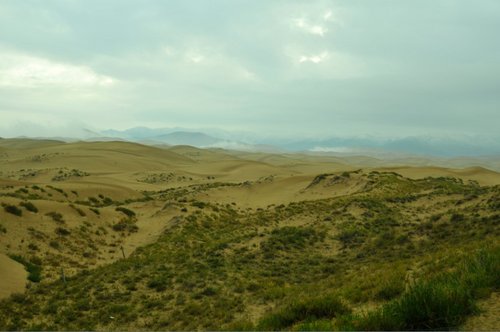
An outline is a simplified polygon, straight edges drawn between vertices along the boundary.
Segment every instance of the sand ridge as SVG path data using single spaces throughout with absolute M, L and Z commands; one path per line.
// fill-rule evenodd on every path
M 4 254 L 0 253 L 0 299 L 5 298 L 9 296 L 14 293 L 21 293 L 25 291 L 27 273 L 23 265 L 13 260 Z

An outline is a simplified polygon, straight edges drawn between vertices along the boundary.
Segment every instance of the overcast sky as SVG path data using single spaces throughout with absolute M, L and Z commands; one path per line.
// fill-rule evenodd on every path
M 331 136 L 486 135 L 496 135 L 500 126 L 500 0 L 379 0 L 305 1 L 229 0 L 225 1 L 81 0 L 0 0 L 0 136 L 35 134 L 40 126 L 62 129 L 81 126 L 96 129 L 123 129 L 138 126 L 161 127 L 209 127 L 277 135 Z

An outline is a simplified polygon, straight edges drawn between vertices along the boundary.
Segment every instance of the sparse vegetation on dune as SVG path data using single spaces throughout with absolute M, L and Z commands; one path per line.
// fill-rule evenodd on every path
M 17 207 L 18 206 L 7 204 L 2 204 L 5 212 L 12 214 L 19 217 L 22 216 L 22 210 Z
M 188 187 L 148 193 L 148 200 L 165 201 L 160 206 L 176 208 L 180 215 L 156 241 L 113 263 L 67 276 L 66 284 L 56 281 L 32 288 L 21 298 L 13 298 L 0 302 L 0 329 L 97 329 L 118 330 L 126 328 L 163 330 L 222 329 L 300 330 L 361 329 L 455 329 L 468 317 L 477 312 L 475 301 L 498 289 L 499 248 L 494 244 L 498 238 L 500 217 L 494 203 L 499 194 L 500 187 L 483 187 L 451 179 L 434 179 L 410 180 L 394 173 L 352 173 L 327 176 L 314 185 L 329 185 L 331 179 L 364 183 L 355 194 L 302 201 L 256 209 L 242 209 L 236 204 L 221 204 L 192 199 L 193 191 L 211 190 L 218 185 Z M 110 227 L 123 234 L 137 232 L 137 215 L 130 207 L 119 206 L 113 209 L 121 218 Z M 64 239 L 74 235 L 75 230 L 59 226 L 55 231 L 59 240 L 52 240 L 50 247 L 57 252 L 69 245 Z M 359 310 L 368 304 L 372 309 Z
M 498 290 L 498 255 L 500 186 L 484 186 L 486 176 L 497 175 L 479 169 L 460 179 L 452 177 L 460 171 L 431 169 L 440 177 L 419 176 L 413 179 L 391 171 L 373 170 L 348 171 L 337 165 L 294 158 L 286 165 L 286 156 L 280 157 L 279 166 L 257 162 L 263 156 L 252 156 L 255 160 L 247 162 L 245 155 L 217 157 L 217 151 L 204 151 L 211 159 L 205 162 L 200 154 L 195 161 L 159 149 L 124 143 L 79 143 L 77 151 L 64 148 L 64 167 L 48 168 L 60 155 L 36 161 L 38 169 L 26 168 L 19 170 L 18 162 L 6 162 L 0 186 L 0 254 L 10 262 L 9 255 L 24 266 L 11 262 L 21 273 L 17 293 L 27 284 L 25 292 L 0 300 L 0 330 L 208 330 L 459 329 L 465 320 L 478 312 L 479 303 Z M 70 171 L 82 167 L 91 176 Z M 61 169 L 59 182 L 52 182 Z M 97 156 L 98 166 L 88 156 Z

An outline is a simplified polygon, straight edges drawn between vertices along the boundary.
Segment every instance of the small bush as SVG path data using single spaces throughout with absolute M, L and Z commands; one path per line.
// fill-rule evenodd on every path
M 459 222 L 464 221 L 465 218 L 463 214 L 457 213 L 453 213 L 450 218 L 450 221 L 453 222 Z
M 309 322 L 305 322 L 295 326 L 294 330 L 299 331 L 332 331 L 334 328 L 331 320 L 321 319 L 323 320 L 317 320 Z
M 124 207 L 118 207 L 114 210 L 123 213 L 130 218 L 134 217 L 136 216 L 135 212 L 131 210 Z
M 4 204 L 4 211 L 11 214 L 18 216 L 22 216 L 22 210 L 17 207 L 18 206 L 10 205 L 6 204 L 5 206 Z
M 11 256 L 9 257 L 25 266 L 25 268 L 28 272 L 28 280 L 29 280 L 36 283 L 41 281 L 41 274 L 42 270 L 41 266 L 32 262 L 29 261 L 23 257 L 18 255 L 9 255 Z M 36 259 L 36 263 L 40 263 L 40 261 Z
M 261 243 L 261 248 L 266 256 L 273 256 L 277 251 L 282 250 L 300 249 L 305 247 L 308 244 L 313 244 L 318 241 L 322 241 L 324 238 L 324 234 L 317 232 L 313 227 L 297 227 L 285 226 L 285 227 L 274 229 L 271 233 L 269 239 Z
M 382 284 L 375 294 L 375 299 L 385 301 L 390 300 L 400 295 L 404 290 L 404 284 L 401 279 L 397 280 L 391 280 Z
M 60 249 L 60 245 L 59 242 L 58 242 L 54 240 L 53 240 L 49 242 L 49 246 L 55 249 Z
M 259 329 L 272 330 L 278 330 L 287 329 L 297 323 L 332 318 L 349 313 L 350 309 L 337 297 L 332 295 L 327 295 L 322 297 L 299 301 L 290 304 L 279 311 L 267 315 L 259 322 Z
M 38 208 L 32 203 L 28 201 L 24 201 L 26 202 L 22 202 L 18 205 L 23 206 L 27 210 L 31 212 L 36 213 L 38 212 Z
M 48 212 L 50 213 L 46 213 L 45 215 L 50 217 L 56 222 L 60 224 L 66 223 L 65 222 L 63 218 L 62 214 L 61 214 L 57 212 Z
M 67 236 L 68 235 L 72 233 L 68 230 L 64 228 L 60 227 L 59 227 L 55 229 L 56 234 L 63 236 Z
M 1 224 L 0 225 L 0 233 L 5 233 L 3 234 L 7 233 L 7 229 Z
M 192 206 L 197 207 L 201 209 L 205 208 L 206 204 L 206 203 L 199 201 L 195 201 L 191 203 Z
M 347 247 L 359 244 L 360 243 L 365 239 L 366 235 L 366 230 L 359 228 L 355 226 L 347 226 L 341 230 L 337 236 L 337 239 L 343 243 L 343 245 Z
M 69 205 L 69 206 L 76 211 L 79 215 L 83 217 L 86 216 L 86 213 L 81 209 L 77 207 L 72 204 Z
M 132 219 L 124 218 L 119 222 L 115 224 L 112 226 L 113 230 L 118 231 L 129 231 L 130 233 L 139 231 L 138 230 L 138 227 Z

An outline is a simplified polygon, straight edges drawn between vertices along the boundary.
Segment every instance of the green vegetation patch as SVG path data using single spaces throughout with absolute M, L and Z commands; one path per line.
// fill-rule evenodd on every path
M 120 232 L 127 231 L 131 233 L 133 232 L 137 232 L 139 228 L 138 227 L 133 219 L 129 218 L 124 218 L 119 221 L 119 222 L 112 225 L 112 229 L 118 232 Z
M 14 205 L 6 204 L 2 204 L 5 212 L 12 214 L 16 216 L 22 216 L 22 210 L 16 206 Z
M 55 212 L 49 212 L 44 215 L 51 217 L 53 221 L 54 221 L 60 224 L 64 224 L 65 222 L 61 213 Z
M 32 262 L 19 255 L 9 255 L 10 258 L 20 263 L 25 266 L 25 268 L 28 272 L 28 280 L 37 283 L 41 281 L 41 274 L 42 270 L 41 263 L 39 260 L 33 260 L 37 262 Z M 39 264 L 34 264 L 37 263 Z
M 269 238 L 261 244 L 261 249 L 265 255 L 272 255 L 279 251 L 284 251 L 303 248 L 307 245 L 311 245 L 324 239 L 324 233 L 318 232 L 315 228 L 309 227 L 299 227 L 285 226 L 285 227 L 274 229 L 270 234 Z
M 34 213 L 38 213 L 38 209 L 33 203 L 28 201 L 23 201 L 25 202 L 20 202 L 19 205 L 25 208 L 29 211 Z
M 130 218 L 132 218 L 136 216 L 136 213 L 133 211 L 124 207 L 118 207 L 114 210 L 123 213 Z
M 350 313 L 351 309 L 345 304 L 335 295 L 326 295 L 318 298 L 305 299 L 297 300 L 287 305 L 275 312 L 268 314 L 261 319 L 258 325 L 258 330 L 273 330 L 271 331 L 288 329 L 298 323 L 305 322 L 309 322 L 321 319 L 329 319 Z

